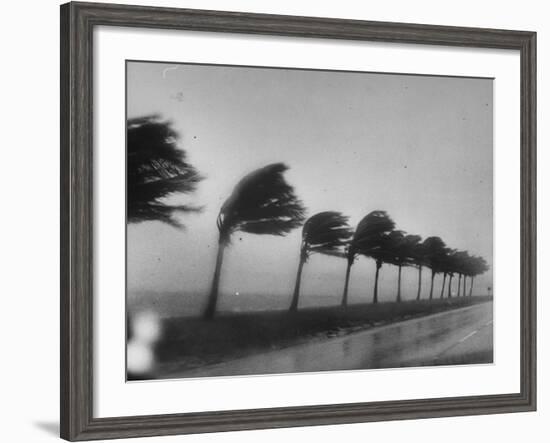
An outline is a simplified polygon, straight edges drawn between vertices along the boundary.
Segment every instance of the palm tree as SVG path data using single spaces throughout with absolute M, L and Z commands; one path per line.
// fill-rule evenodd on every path
M 458 263 L 459 261 L 459 254 L 456 250 L 452 250 L 447 256 L 446 261 L 446 269 L 449 276 L 448 287 L 448 298 L 452 298 L 452 280 L 459 267 Z
M 489 270 L 489 266 L 484 258 L 477 256 L 471 257 L 469 269 L 469 274 L 471 278 L 470 290 L 469 291 L 469 296 L 472 296 L 473 287 L 474 281 L 474 277 L 482 274 Z
M 374 256 L 378 253 L 379 254 L 386 235 L 394 229 L 395 223 L 385 211 L 375 210 L 366 215 L 358 224 L 352 239 L 348 247 L 346 254 L 348 262 L 347 266 L 344 290 L 342 301 L 343 306 L 347 305 L 348 290 L 351 267 L 359 254 L 369 257 L 374 258 L 376 262 L 376 272 L 374 292 L 373 303 L 378 303 L 377 293 L 379 269 L 382 265 L 383 261 Z
M 305 223 L 302 230 L 302 239 L 300 251 L 300 258 L 296 280 L 295 288 L 290 308 L 291 311 L 296 311 L 298 306 L 301 278 L 303 266 L 307 261 L 311 254 L 317 253 L 341 257 L 346 257 L 343 248 L 347 243 L 352 235 L 352 231 L 348 223 L 348 217 L 343 215 L 339 212 L 331 211 L 327 211 L 318 213 L 309 218 Z
M 465 277 L 464 275 L 469 262 L 470 257 L 467 251 L 458 251 L 455 255 L 454 259 L 455 261 L 455 268 L 458 274 L 459 279 L 458 280 L 458 285 L 457 296 L 460 296 L 461 286 L 461 280 L 462 282 L 462 286 L 465 286 Z
M 453 270 L 452 256 L 455 251 L 448 248 L 445 248 L 444 254 L 440 258 L 439 265 L 444 277 L 441 291 L 440 298 L 444 298 L 445 284 L 446 280 L 449 275 L 448 289 L 449 287 L 449 295 L 450 293 L 450 287 L 452 278 Z
M 394 265 L 398 267 L 398 284 L 396 301 L 401 302 L 401 284 L 402 266 L 410 266 L 414 264 L 414 251 L 420 242 L 421 237 L 416 235 L 406 235 L 401 231 L 392 231 L 388 236 L 388 242 L 386 248 L 386 262 Z
M 453 258 L 454 252 L 453 252 L 448 256 L 447 263 L 447 273 L 449 277 L 448 283 L 448 287 L 447 298 L 451 298 L 452 294 L 451 293 L 452 284 L 452 280 L 454 276 L 454 265 Z
M 448 288 L 448 293 L 447 297 L 450 298 L 452 297 L 451 288 L 452 283 L 452 279 L 454 276 L 454 272 L 449 272 L 448 275 L 449 275 Z
M 444 296 L 445 284 L 447 276 L 447 272 L 445 271 L 443 271 L 443 280 L 441 290 L 440 298 L 441 300 Z
M 416 301 L 420 300 L 421 296 L 422 288 L 422 274 L 423 268 L 427 263 L 426 251 L 425 246 L 425 242 L 419 242 L 413 248 L 411 257 L 412 259 L 413 265 L 417 267 L 418 271 L 418 283 Z
M 418 282 L 417 295 L 416 299 L 419 300 L 420 298 L 422 287 L 422 273 L 424 262 L 424 249 L 421 236 L 415 235 L 407 235 L 405 239 L 406 239 L 408 259 L 408 266 L 416 266 L 418 270 Z
M 217 220 L 217 225 L 219 233 L 218 252 L 211 290 L 204 316 L 208 319 L 213 317 L 216 309 L 220 277 L 224 251 L 230 240 L 232 233 L 239 231 L 254 234 L 265 234 L 283 236 L 303 223 L 305 216 L 305 209 L 302 203 L 295 194 L 293 187 L 286 182 L 283 174 L 288 168 L 284 163 L 274 163 L 253 171 L 240 180 L 229 197 L 221 207 Z
M 127 216 L 129 224 L 146 221 L 160 221 L 175 227 L 182 227 L 180 221 L 174 216 L 179 212 L 197 211 L 201 209 L 188 205 L 166 203 L 166 198 L 178 193 L 185 194 L 195 191 L 197 185 L 203 178 L 198 172 L 187 160 L 186 152 L 178 146 L 179 135 L 173 128 L 171 122 L 163 121 L 158 115 L 150 115 L 127 120 Z
M 446 253 L 446 245 L 440 237 L 432 237 L 425 238 L 422 248 L 424 252 L 424 258 L 427 265 L 431 270 L 431 282 L 429 299 L 433 300 L 433 288 L 435 275 L 442 272 L 442 259 Z

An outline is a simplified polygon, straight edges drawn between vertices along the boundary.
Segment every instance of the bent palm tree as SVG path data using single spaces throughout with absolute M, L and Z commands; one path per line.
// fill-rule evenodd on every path
M 345 283 L 342 301 L 343 306 L 347 306 L 349 282 L 351 267 L 359 254 L 367 256 L 375 259 L 377 268 L 376 272 L 374 296 L 373 302 L 377 303 L 377 290 L 379 270 L 382 264 L 374 255 L 376 251 L 381 249 L 383 243 L 386 235 L 394 229 L 395 223 L 385 211 L 375 210 L 366 215 L 358 224 L 352 239 L 348 247 L 346 254 L 348 262 L 346 273 Z
M 489 270 L 489 266 L 484 258 L 477 256 L 471 258 L 470 268 L 469 272 L 471 279 L 469 294 L 470 298 L 472 296 L 474 280 L 474 277 L 482 274 Z
M 218 298 L 219 284 L 224 251 L 230 240 L 232 233 L 239 231 L 254 234 L 265 234 L 283 236 L 302 224 L 304 220 L 305 209 L 302 203 L 297 197 L 292 186 L 287 183 L 283 175 L 288 168 L 284 163 L 275 163 L 256 170 L 245 176 L 235 187 L 232 193 L 222 206 L 217 219 L 217 225 L 219 233 L 218 252 L 211 290 L 204 316 L 206 319 L 214 317 Z
M 302 270 L 310 255 L 314 253 L 345 257 L 345 255 L 342 249 L 345 246 L 352 235 L 352 231 L 348 223 L 348 218 L 339 212 L 329 211 L 316 214 L 308 219 L 305 223 L 302 230 L 302 239 L 300 251 L 300 258 L 293 297 L 290 307 L 290 311 L 296 311 L 298 307 Z
M 448 292 L 447 297 L 450 298 L 452 297 L 452 280 L 457 270 L 457 250 L 452 250 L 447 256 L 445 261 L 447 274 L 449 275 L 448 288 Z
M 446 245 L 440 237 L 436 237 L 432 236 L 425 239 L 423 243 L 424 255 L 427 266 L 431 268 L 431 282 L 429 299 L 432 300 L 433 298 L 433 293 L 434 279 L 436 274 L 442 272 L 442 257 L 444 257 L 446 252 Z
M 439 258 L 439 262 L 438 264 L 439 268 L 443 274 L 443 279 L 440 297 L 442 299 L 444 295 L 446 280 L 447 276 L 451 277 L 451 257 L 454 251 L 449 248 L 445 248 L 442 255 Z
M 447 272 L 445 271 L 443 271 L 443 280 L 441 290 L 440 299 L 443 299 L 444 296 L 445 284 L 447 276 Z
M 418 271 L 418 280 L 416 300 L 420 300 L 422 291 L 422 272 L 424 267 L 427 263 L 426 250 L 425 246 L 425 242 L 418 243 L 414 246 L 412 250 L 411 257 L 413 265 L 417 267 Z
M 203 178 L 198 172 L 187 160 L 185 151 L 178 147 L 179 135 L 172 127 L 170 122 L 163 121 L 156 114 L 143 117 L 127 120 L 127 215 L 129 223 L 134 223 L 146 221 L 160 221 L 176 227 L 182 227 L 181 223 L 175 218 L 175 213 L 182 212 L 198 211 L 199 208 L 187 205 L 179 205 L 166 203 L 166 197 L 179 193 L 185 194 L 195 191 L 197 185 Z
M 396 301 L 401 302 L 401 275 L 403 266 L 410 266 L 414 264 L 415 256 L 414 258 L 415 249 L 420 244 L 421 237 L 417 235 L 405 235 L 399 231 L 393 231 L 390 235 L 390 248 L 392 255 L 390 263 L 398 267 L 398 285 Z
M 465 287 L 465 275 L 469 261 L 470 257 L 467 251 L 458 251 L 455 255 L 455 268 L 458 274 L 458 283 L 457 296 L 460 296 L 461 288 Z

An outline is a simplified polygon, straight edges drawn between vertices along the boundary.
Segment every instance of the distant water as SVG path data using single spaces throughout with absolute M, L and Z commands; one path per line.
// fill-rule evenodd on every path
M 128 291 L 127 308 L 129 314 L 144 311 L 152 311 L 162 318 L 179 317 L 196 317 L 202 313 L 208 297 L 208 293 L 192 292 L 183 292 Z M 218 301 L 218 312 L 249 312 L 269 310 L 287 310 L 291 301 L 291 294 L 226 293 L 220 293 Z M 341 292 L 333 295 L 318 295 L 305 293 L 300 295 L 299 308 L 311 307 L 338 306 L 341 301 Z M 369 303 L 373 300 L 370 292 L 366 294 L 350 293 L 349 303 Z M 379 302 L 395 301 L 395 291 L 384 291 L 379 294 Z M 417 292 L 410 290 L 403 294 L 403 300 L 414 300 Z M 422 295 L 422 299 L 427 299 L 428 293 Z M 434 297 L 439 299 L 439 290 Z
M 162 318 L 197 316 L 201 314 L 207 300 L 208 294 L 176 292 L 157 292 L 136 291 L 128 293 L 127 302 L 127 307 L 130 314 L 144 310 L 156 312 Z M 248 312 L 268 310 L 284 310 L 289 307 L 292 295 L 270 294 L 234 294 L 225 293 L 219 295 L 218 304 L 218 310 L 228 312 Z M 300 307 L 329 306 L 339 305 L 341 298 L 341 294 L 332 296 L 319 296 L 304 294 L 300 299 Z

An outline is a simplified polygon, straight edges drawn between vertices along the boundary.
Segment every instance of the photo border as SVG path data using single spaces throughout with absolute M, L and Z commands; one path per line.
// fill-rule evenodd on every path
M 406 419 L 530 411 L 536 410 L 536 33 L 532 32 L 290 16 L 90 3 L 69 3 L 61 6 L 61 197 L 61 375 L 61 437 L 70 441 L 164 435 Z M 520 148 L 521 188 L 521 265 L 520 318 L 521 324 L 520 393 L 472 396 L 243 410 L 99 418 L 93 416 L 93 216 L 93 71 L 93 31 L 95 26 L 109 26 L 223 32 L 317 38 L 372 41 L 518 50 L 520 54 L 521 76 L 521 144 Z

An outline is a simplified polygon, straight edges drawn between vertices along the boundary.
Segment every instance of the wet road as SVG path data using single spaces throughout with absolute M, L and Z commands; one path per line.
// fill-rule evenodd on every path
M 204 367 L 178 374 L 185 377 L 300 372 L 311 372 L 329 370 L 383 368 L 415 366 L 484 363 L 491 363 L 493 359 L 493 348 L 492 301 L 476 305 L 397 323 L 351 334 L 344 337 L 320 340 L 284 349 L 263 353 L 231 361 Z

